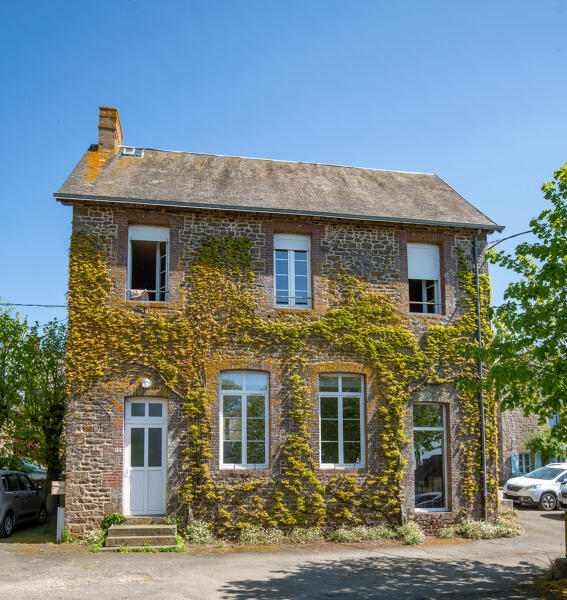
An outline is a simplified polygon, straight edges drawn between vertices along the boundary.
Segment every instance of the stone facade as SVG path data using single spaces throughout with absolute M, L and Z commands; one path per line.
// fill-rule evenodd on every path
M 128 303 L 136 310 L 163 311 L 182 308 L 184 278 L 196 250 L 208 235 L 249 238 L 261 312 L 268 315 L 283 309 L 273 307 L 273 236 L 277 233 L 298 233 L 311 237 L 312 312 L 322 314 L 328 309 L 327 274 L 339 264 L 348 272 L 369 282 L 407 312 L 407 242 L 427 242 L 440 247 L 442 315 L 408 315 L 411 325 L 419 336 L 432 325 L 452 323 L 463 311 L 458 282 L 456 245 L 461 247 L 471 269 L 473 264 L 473 230 L 462 228 L 413 226 L 317 217 L 277 217 L 268 214 L 207 210 L 123 207 L 76 201 L 73 208 L 73 230 L 93 235 L 98 249 L 104 252 L 113 283 L 112 296 L 125 303 L 128 253 L 128 226 L 132 224 L 166 225 L 170 229 L 169 302 L 148 304 Z M 87 395 L 69 398 L 66 426 L 67 446 L 66 520 L 71 531 L 82 534 L 98 526 L 106 513 L 123 511 L 124 447 L 124 409 L 125 399 L 152 396 L 168 399 L 167 513 L 183 510 L 180 491 L 183 481 L 183 449 L 187 442 L 182 400 L 174 393 L 157 385 L 146 391 L 139 382 L 152 373 L 126 367 L 120 383 L 113 379 L 102 380 Z M 286 390 L 282 389 L 281 364 L 277 356 L 257 353 L 253 347 L 246 353 L 233 354 L 213 365 L 207 379 L 208 391 L 216 400 L 213 405 L 213 453 L 209 469 L 218 483 L 242 482 L 251 478 L 268 480 L 277 475 L 281 466 L 281 445 L 289 430 L 285 402 L 269 404 L 269 470 L 219 469 L 219 379 L 221 371 L 234 369 L 261 371 L 269 374 L 269 398 L 286 398 Z M 429 386 L 421 395 L 421 400 L 443 404 L 446 408 L 446 427 L 448 511 L 442 521 L 455 520 L 462 505 L 460 484 L 464 476 L 458 441 L 458 426 L 462 417 L 453 386 Z M 317 379 L 320 373 L 349 373 L 363 375 L 365 399 L 368 406 L 377 385 L 372 373 L 354 357 L 337 355 L 322 348 L 308 365 L 313 399 L 317 398 Z M 365 411 L 366 463 L 364 472 L 380 472 L 384 466 L 377 449 L 382 431 L 379 419 L 372 408 Z M 403 482 L 408 510 L 413 509 L 413 449 L 410 442 L 403 451 L 407 466 Z M 317 465 L 319 461 L 319 423 L 312 423 L 311 444 Z M 408 406 L 405 428 L 411 441 L 412 417 Z M 332 470 L 319 470 L 317 474 L 323 481 L 338 473 Z M 475 516 L 481 517 L 480 498 Z M 482 249 L 486 242 L 484 233 L 480 243 Z

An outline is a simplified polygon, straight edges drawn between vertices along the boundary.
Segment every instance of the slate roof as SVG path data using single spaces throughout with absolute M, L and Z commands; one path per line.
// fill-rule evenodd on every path
M 325 216 L 406 223 L 419 223 L 480 228 L 487 230 L 503 229 L 469 203 L 436 175 L 379 170 L 311 163 L 292 162 L 145 149 L 141 158 L 122 155 L 121 149 L 112 154 L 98 151 L 95 145 L 89 149 L 55 196 L 60 201 L 87 200 L 179 207 L 235 210 Z

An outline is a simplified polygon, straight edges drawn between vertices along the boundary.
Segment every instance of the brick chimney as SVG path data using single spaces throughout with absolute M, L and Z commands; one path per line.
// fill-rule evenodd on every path
M 98 144 L 99 150 L 106 151 L 115 152 L 122 143 L 122 131 L 117 108 L 99 106 L 99 140 Z

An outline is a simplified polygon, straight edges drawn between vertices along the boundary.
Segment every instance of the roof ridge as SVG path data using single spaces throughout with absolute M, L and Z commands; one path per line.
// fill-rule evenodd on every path
M 226 158 L 236 158 L 246 160 L 266 161 L 270 162 L 292 164 L 300 164 L 322 166 L 337 167 L 349 169 L 355 169 L 367 171 L 373 171 L 391 173 L 399 173 L 413 175 L 419 175 L 436 176 L 436 173 L 408 171 L 389 169 L 380 169 L 369 167 L 365 167 L 353 165 L 346 165 L 330 163 L 325 163 L 309 161 L 295 161 L 279 159 L 256 157 L 252 157 L 233 155 L 214 154 L 209 153 L 159 149 L 137 146 L 130 146 L 122 143 L 121 147 L 128 147 L 139 148 L 150 151 L 201 156 L 206 156 Z

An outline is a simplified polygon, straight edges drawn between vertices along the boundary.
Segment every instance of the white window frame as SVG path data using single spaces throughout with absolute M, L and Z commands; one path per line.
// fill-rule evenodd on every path
M 128 251 L 127 282 L 126 299 L 130 301 L 132 300 L 132 241 L 145 241 L 156 242 L 156 290 L 146 290 L 155 294 L 156 299 L 142 298 L 141 301 L 150 302 L 165 302 L 169 301 L 169 271 L 170 251 L 169 228 L 161 226 L 137 225 L 130 225 L 128 231 Z M 161 260 L 160 251 L 160 242 L 166 243 L 165 271 L 162 271 L 160 267 Z M 134 299 L 133 301 L 139 301 L 138 299 Z
M 441 407 L 442 411 L 441 412 L 443 420 L 442 427 L 417 427 L 413 426 L 413 432 L 418 431 L 433 431 L 437 432 L 442 431 L 443 449 L 442 463 L 443 471 L 443 488 L 444 506 L 436 508 L 415 508 L 416 512 L 448 512 L 448 477 L 447 468 L 448 464 L 447 459 L 447 433 L 446 406 L 441 403 L 430 403 L 430 404 Z M 426 405 L 426 403 L 419 403 L 419 405 Z M 412 412 L 412 420 L 413 418 L 413 410 Z M 415 463 L 414 465 L 414 473 L 415 471 Z
M 320 469 L 359 469 L 365 467 L 365 433 L 364 422 L 365 408 L 364 377 L 355 373 L 320 373 L 318 381 L 319 433 L 319 445 Z M 322 438 L 321 425 L 322 421 L 321 412 L 321 397 L 334 397 L 338 398 L 338 435 L 339 463 L 322 463 Z M 357 463 L 344 463 L 344 438 L 343 415 L 343 397 L 355 397 L 359 399 L 360 436 L 361 451 L 360 452 L 361 460 Z M 320 391 L 320 376 L 327 376 L 338 377 L 339 385 L 339 392 L 334 392 Z M 361 384 L 361 392 L 342 392 L 342 377 L 359 377 Z
M 298 308 L 309 309 L 312 307 L 311 286 L 311 241 L 310 236 L 291 234 L 274 234 L 274 251 L 273 256 L 274 274 L 273 278 L 274 292 L 274 306 L 281 308 Z M 307 271 L 306 275 L 307 283 L 307 298 L 300 298 L 307 301 L 302 304 L 296 303 L 295 274 L 295 251 L 305 251 L 307 258 Z M 277 271 L 277 263 L 276 258 L 278 249 L 280 251 L 287 251 L 288 271 L 288 290 L 287 303 L 282 302 L 278 302 L 276 281 Z
M 409 301 L 408 310 L 413 314 L 441 314 L 442 310 L 440 264 L 440 251 L 439 246 L 434 244 L 412 243 L 407 243 L 407 250 L 408 278 L 408 296 L 409 294 L 409 280 L 417 280 L 422 282 L 421 301 Z M 426 281 L 434 281 L 434 301 L 427 302 Z M 419 304 L 425 309 L 433 304 L 434 311 L 432 313 L 425 310 L 418 312 L 411 311 L 411 306 L 415 304 Z M 418 258 L 420 255 L 429 254 L 431 259 L 429 263 L 425 265 L 423 263 L 423 258 Z
M 244 370 L 239 371 L 223 371 L 220 376 L 219 381 L 219 396 L 220 400 L 219 417 L 220 444 L 219 463 L 221 469 L 269 469 L 269 394 L 270 378 L 268 373 L 260 371 Z M 247 450 L 247 403 L 244 401 L 247 395 L 264 396 L 265 445 L 264 452 L 265 462 L 260 464 L 244 462 L 238 463 L 224 463 L 224 395 L 232 396 L 241 395 L 241 438 L 242 450 L 241 458 Z M 222 390 L 222 376 L 226 374 L 235 374 L 242 375 L 243 379 L 242 390 Z M 266 390 L 246 390 L 246 374 L 262 375 L 266 377 Z

